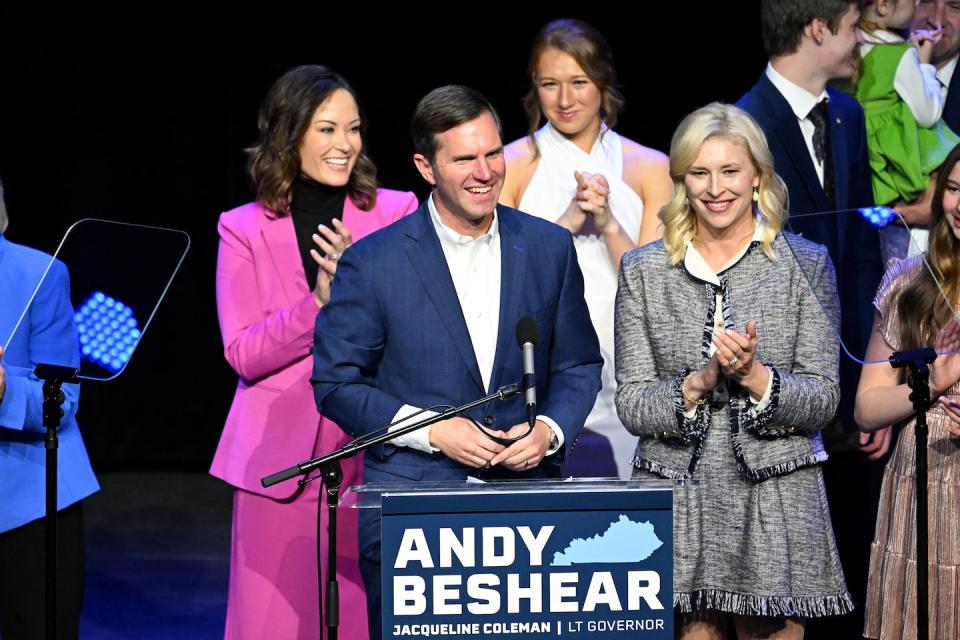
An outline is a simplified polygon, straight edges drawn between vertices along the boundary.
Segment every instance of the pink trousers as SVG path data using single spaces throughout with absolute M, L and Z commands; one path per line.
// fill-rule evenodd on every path
M 234 495 L 229 592 L 225 633 L 226 640 L 315 640 L 326 637 L 325 627 L 321 636 L 317 571 L 316 517 L 321 484 L 318 479 L 301 490 L 290 500 L 278 501 L 238 489 Z M 366 640 L 368 636 L 365 595 L 358 565 L 357 510 L 341 507 L 338 511 L 338 551 L 337 562 L 340 585 L 340 614 L 339 637 L 348 640 Z M 362 482 L 362 459 L 345 461 L 343 488 Z M 322 556 L 321 569 L 325 583 L 327 574 L 326 547 L 327 512 L 325 502 L 322 507 Z

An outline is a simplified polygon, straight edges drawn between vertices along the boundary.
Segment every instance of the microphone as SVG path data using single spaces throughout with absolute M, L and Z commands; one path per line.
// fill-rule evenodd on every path
M 534 353 L 534 348 L 539 338 L 539 332 L 536 322 L 529 316 L 523 316 L 518 322 L 516 328 L 516 335 L 517 341 L 523 352 L 523 380 L 522 385 L 525 395 L 529 427 L 533 428 L 536 420 L 537 410 Z

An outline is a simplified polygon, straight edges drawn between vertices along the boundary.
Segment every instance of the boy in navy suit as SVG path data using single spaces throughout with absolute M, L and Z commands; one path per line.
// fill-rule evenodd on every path
M 853 53 L 859 38 L 856 24 L 859 17 L 858 3 L 847 0 L 762 0 L 760 29 L 770 62 L 754 87 L 736 103 L 752 115 L 766 134 L 777 172 L 788 186 L 790 216 L 826 212 L 821 216 L 795 218 L 789 226 L 810 240 L 826 245 L 836 269 L 841 308 L 841 338 L 852 354 L 863 357 L 875 314 L 871 305 L 882 273 L 878 233 L 854 209 L 873 205 L 863 110 L 852 97 L 827 85 L 828 81 L 849 78 L 855 71 Z M 853 420 L 853 408 L 861 366 L 845 356 L 840 363 L 841 402 L 834 425 L 824 433 L 832 458 L 824 467 L 828 497 L 835 517 L 837 541 L 849 588 L 859 603 L 863 602 L 876 503 L 872 478 L 880 472 L 880 465 L 864 461 L 880 458 L 889 448 L 890 429 L 860 437 Z M 835 623 L 835 637 L 858 637 L 862 631 L 862 606 L 855 613 Z

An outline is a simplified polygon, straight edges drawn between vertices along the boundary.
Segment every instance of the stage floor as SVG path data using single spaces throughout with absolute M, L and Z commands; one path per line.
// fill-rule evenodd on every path
M 201 473 L 150 472 L 146 473 L 107 473 L 99 475 L 102 490 L 85 501 L 85 517 L 87 532 L 87 574 L 85 600 L 81 625 L 81 638 L 88 640 L 214 639 L 223 637 L 229 564 L 229 545 L 232 497 L 231 489 L 221 481 Z

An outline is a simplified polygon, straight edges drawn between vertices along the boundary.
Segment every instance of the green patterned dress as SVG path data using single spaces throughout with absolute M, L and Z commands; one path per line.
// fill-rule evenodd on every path
M 894 87 L 894 77 L 901 60 L 912 45 L 905 43 L 883 43 L 874 45 L 863 58 L 861 75 L 856 86 L 855 96 L 865 110 L 868 151 L 872 175 L 872 186 L 876 204 L 888 204 L 898 199 L 913 200 L 927 188 L 930 174 L 941 165 L 952 148 L 960 142 L 960 138 L 941 121 L 930 127 L 920 127 L 906 102 L 899 96 Z

